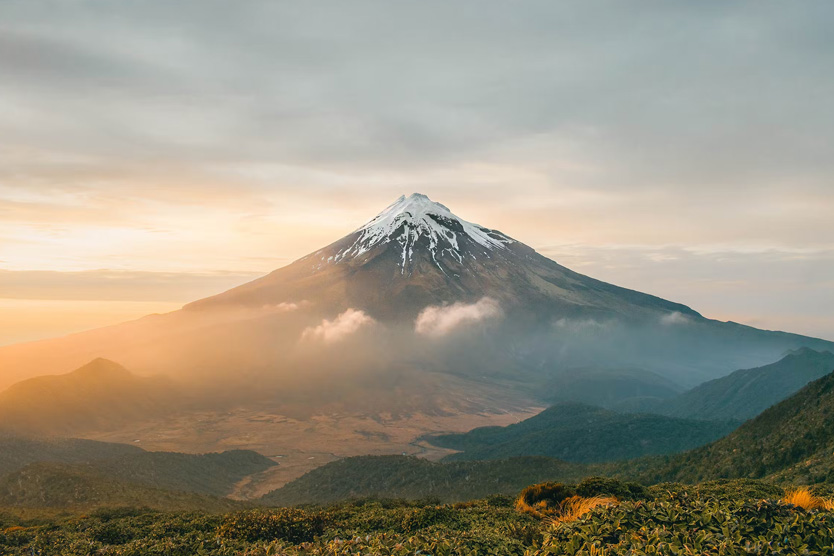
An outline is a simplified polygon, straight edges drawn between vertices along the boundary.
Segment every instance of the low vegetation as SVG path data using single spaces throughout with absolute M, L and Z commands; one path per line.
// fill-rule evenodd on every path
M 82 515 L 21 515 L 16 510 L 0 511 L 0 554 L 15 556 L 78 556 L 82 555 L 143 556 L 150 554 L 220 556 L 339 556 L 377 554 L 400 556 L 419 554 L 470 556 L 487 554 L 497 556 L 697 554 L 832 554 L 834 543 L 834 513 L 824 505 L 809 510 L 795 503 L 796 495 L 768 482 L 746 480 L 720 481 L 693 486 L 668 483 L 647 488 L 610 479 L 590 478 L 577 484 L 539 485 L 525 490 L 515 498 L 498 495 L 468 502 L 441 505 L 436 499 L 419 501 L 363 499 L 327 506 L 246 510 L 220 515 L 189 512 L 159 512 L 147 509 L 102 509 Z M 538 515 L 516 509 L 520 501 L 549 511 Z M 824 499 L 828 492 L 819 489 L 806 492 L 811 498 Z

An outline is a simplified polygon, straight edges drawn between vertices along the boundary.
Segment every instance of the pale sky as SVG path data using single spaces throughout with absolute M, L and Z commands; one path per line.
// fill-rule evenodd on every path
M 741 1 L 432 2 L 74 1 L 5 0 L 0 5 L 0 345 L 41 338 L 169 310 L 271 271 L 354 230 L 403 193 L 424 192 L 463 218 L 500 230 L 579 272 L 690 305 L 707 316 L 834 339 L 834 108 L 833 2 L 823 0 L 803 2 Z

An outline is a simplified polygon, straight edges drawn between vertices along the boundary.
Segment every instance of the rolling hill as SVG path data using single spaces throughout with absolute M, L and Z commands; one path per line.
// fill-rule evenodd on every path
M 129 445 L 70 438 L 32 438 L 8 436 L 0 436 L 0 476 L 16 471 L 32 463 L 41 462 L 64 463 L 68 464 L 87 463 L 93 461 L 114 459 L 145 453 L 141 448 Z
M 0 438 L 0 477 L 17 473 L 31 465 L 37 465 L 32 469 L 61 470 L 83 476 L 88 483 L 96 477 L 152 488 L 216 496 L 225 496 L 231 493 L 236 484 L 244 478 L 267 470 L 277 465 L 274 461 L 255 452 L 243 450 L 233 450 L 220 453 L 190 454 L 167 452 L 148 452 L 134 446 L 75 439 L 31 439 L 15 437 Z M 17 476 L 22 480 L 29 475 Z
M 429 442 L 441 447 L 461 451 L 443 458 L 448 461 L 500 459 L 518 456 L 547 456 L 567 461 L 587 463 L 629 459 L 650 455 L 676 453 L 709 443 L 731 432 L 739 423 L 730 421 L 701 421 L 646 414 L 623 414 L 584 404 L 565 402 L 553 406 L 535 416 L 516 424 L 505 427 L 482 427 L 463 434 L 428 436 Z
M 99 474 L 92 470 L 79 466 L 45 462 L 32 464 L 0 478 L 0 507 L 57 509 L 66 510 L 89 510 L 102 507 L 145 507 L 165 511 L 199 510 L 213 512 L 226 512 L 247 507 L 243 503 L 226 499 L 185 492 L 179 492 L 151 487 Z

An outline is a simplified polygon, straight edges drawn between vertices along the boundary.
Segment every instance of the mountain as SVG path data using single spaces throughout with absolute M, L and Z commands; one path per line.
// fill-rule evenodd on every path
M 529 457 L 497 461 L 437 463 L 414 457 L 398 456 L 360 456 L 335 461 L 314 470 L 282 487 L 263 496 L 258 502 L 270 506 L 283 506 L 303 504 L 325 504 L 353 498 L 394 498 L 417 499 L 431 497 L 446 502 L 477 499 L 494 494 L 516 495 L 523 487 L 548 480 L 577 481 L 587 475 L 585 466 L 563 462 L 551 458 Z
M 641 369 L 642 376 L 630 375 L 629 395 L 668 395 L 671 389 L 686 389 L 734 370 L 770 363 L 787 351 L 803 347 L 834 350 L 834 344 L 822 340 L 707 319 L 685 305 L 603 282 L 570 270 L 502 232 L 468 222 L 423 194 L 399 198 L 372 220 L 337 241 L 259 279 L 170 313 L 56 339 L 0 348 L 0 379 L 5 386 L 38 375 L 67 372 L 98 356 L 121 362 L 138 377 L 165 376 L 217 416 L 232 408 L 307 419 L 317 415 L 357 415 L 400 423 L 410 418 L 414 437 L 433 430 L 426 418 L 500 414 L 531 410 L 574 395 L 583 398 L 594 385 L 590 370 Z M 122 421 L 158 414 L 157 399 L 135 384 L 110 400 L 114 421 L 98 419 L 93 407 L 81 408 L 76 428 L 120 426 Z M 45 423 L 58 418 L 43 403 L 27 414 L 36 422 L 42 409 Z M 573 368 L 585 376 L 577 382 L 567 378 Z M 185 439 L 194 421 L 176 433 Z M 143 408 L 134 417 L 128 414 L 131 407 Z
M 242 503 L 226 499 L 185 492 L 179 492 L 150 487 L 99 474 L 94 471 L 81 467 L 57 463 L 34 463 L 0 478 L 0 507 L 29 508 L 49 508 L 65 510 L 87 510 L 103 507 L 146 507 L 163 511 L 199 510 L 213 512 L 228 512 L 247 507 Z
M 93 430 L 101 431 L 117 428 L 125 423 L 139 421 L 170 412 L 180 400 L 169 381 L 158 378 L 146 378 L 136 377 L 123 367 L 111 361 L 98 358 L 68 374 L 38 377 L 17 383 L 0 394 L 0 430 L 8 432 L 48 435 L 71 435 Z
M 768 409 L 721 440 L 690 452 L 671 458 L 670 462 L 647 474 L 644 480 L 656 481 L 663 480 L 694 482 L 706 479 L 725 478 L 757 478 L 768 477 L 802 483 L 834 481 L 834 372 L 807 385 L 796 394 Z
M 701 421 L 646 414 L 622 414 L 589 405 L 572 402 L 565 402 L 553 406 L 535 416 L 516 424 L 505 427 L 487 427 L 475 429 L 467 433 L 432 436 L 427 439 L 436 446 L 461 451 L 446 457 L 446 461 L 499 459 L 517 456 L 547 456 L 567 461 L 588 463 L 628 459 L 648 455 L 676 453 L 709 443 L 731 432 L 739 423 L 728 421 Z
M 738 370 L 725 377 L 706 382 L 676 397 L 645 406 L 644 410 L 672 416 L 705 419 L 722 419 L 745 420 L 756 416 L 769 407 L 795 393 L 808 383 L 829 373 L 834 369 L 834 354 L 828 351 L 818 352 L 808 348 L 801 348 L 790 353 L 775 363 L 757 368 Z

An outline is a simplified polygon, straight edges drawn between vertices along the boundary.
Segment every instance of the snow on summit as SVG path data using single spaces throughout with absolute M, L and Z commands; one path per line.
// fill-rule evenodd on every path
M 338 262 L 343 259 L 359 257 L 376 247 L 392 242 L 398 244 L 401 250 L 400 268 L 404 274 L 417 249 L 423 246 L 427 248 L 435 264 L 443 271 L 440 260 L 448 255 L 460 264 L 466 256 L 475 258 L 478 252 L 488 257 L 491 250 L 503 249 L 514 240 L 498 232 L 464 220 L 456 216 L 444 205 L 433 201 L 426 195 L 415 193 L 407 197 L 402 196 L 365 225 L 354 232 L 358 236 L 352 244 L 334 257 L 332 262 Z

